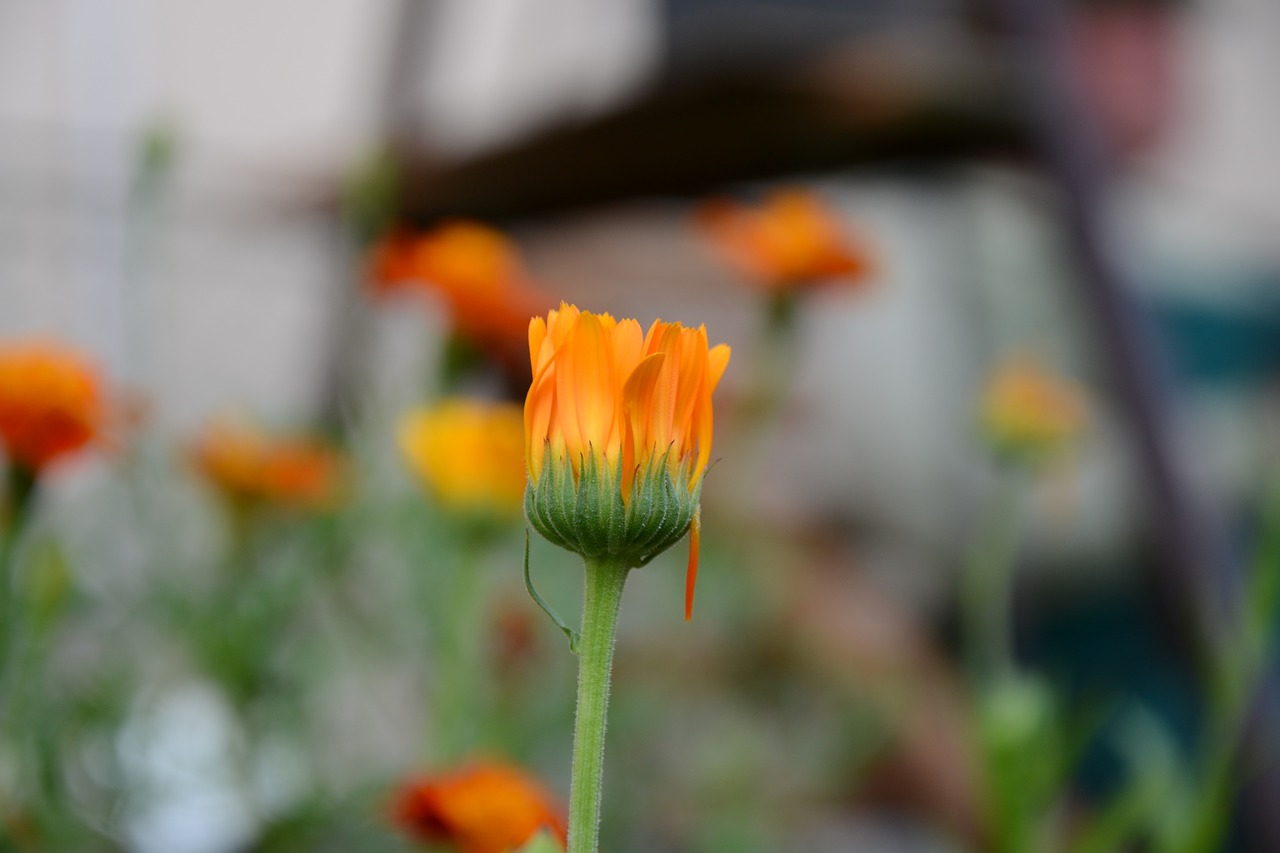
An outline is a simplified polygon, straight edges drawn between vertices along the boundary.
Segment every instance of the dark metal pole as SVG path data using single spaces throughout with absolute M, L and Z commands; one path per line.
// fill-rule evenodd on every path
M 360 407 L 360 386 L 366 381 L 372 323 L 360 290 L 361 265 L 370 240 L 376 236 L 350 207 L 350 198 L 344 198 L 331 227 L 333 283 L 328 349 L 323 370 L 318 418 L 324 429 L 341 434 Z M 413 141 L 415 87 L 432 14 L 438 10 L 439 0 L 401 0 L 389 17 L 388 46 L 383 74 L 374 97 L 378 106 L 374 121 L 385 149 L 374 156 L 390 156 L 390 149 Z M 369 163 L 370 170 L 396 168 L 393 163 Z M 399 180 L 395 174 L 388 174 L 386 180 Z M 395 188 L 387 189 L 393 197 Z
M 1066 52 L 1066 20 L 1061 0 L 995 0 L 1009 32 L 1043 167 L 1061 196 L 1064 225 L 1081 267 L 1080 285 L 1088 308 L 1092 311 L 1118 389 L 1134 431 L 1138 453 L 1149 488 L 1168 590 L 1191 630 L 1192 639 L 1210 662 L 1220 660 L 1226 648 L 1226 632 L 1238 609 L 1238 593 L 1221 526 L 1202 502 L 1178 452 L 1179 440 L 1160 359 L 1135 303 L 1133 283 L 1110 241 L 1105 198 L 1106 160 L 1100 139 L 1071 81 Z M 1268 768 L 1252 785 L 1246 813 L 1256 849 L 1280 850 L 1280 825 L 1274 807 L 1280 787 L 1280 768 L 1270 759 Z M 1246 741 L 1259 740 L 1260 730 L 1246 732 Z

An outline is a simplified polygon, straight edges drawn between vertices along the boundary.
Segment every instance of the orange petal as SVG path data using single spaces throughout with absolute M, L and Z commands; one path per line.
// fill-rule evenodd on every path
M 539 355 L 542 349 L 542 344 L 547 336 L 547 322 L 539 316 L 530 320 L 528 332 L 531 366 L 532 374 L 536 375 L 538 371 Z
M 709 376 L 709 386 L 708 393 L 714 392 L 728 365 L 730 360 L 731 351 L 729 345 L 721 344 L 712 348 L 708 353 Z
M 558 419 L 573 458 L 587 452 L 589 446 L 599 453 L 607 453 L 616 413 L 616 399 L 613 382 L 612 354 L 605 328 L 594 314 L 582 313 L 565 342 L 563 350 L 556 356 L 556 400 L 562 408 Z
M 551 427 L 554 416 L 554 403 L 555 371 L 553 367 L 548 370 L 531 385 L 526 401 L 524 413 L 526 457 L 526 464 L 531 480 L 536 482 L 540 477 L 544 443 L 551 435 Z
M 666 353 L 657 352 L 645 357 L 626 380 L 622 395 L 623 417 L 629 421 L 629 441 L 634 449 L 632 460 L 638 457 L 646 459 L 654 444 L 651 413 L 653 396 L 666 359 Z M 629 490 L 632 471 L 624 469 L 624 490 Z
M 693 609 L 694 595 L 699 563 L 700 537 L 700 509 L 695 511 L 690 530 L 690 552 L 686 577 L 685 600 L 685 615 L 686 621 L 691 621 Z
M 705 395 L 704 382 L 708 373 L 707 358 L 707 343 L 705 329 L 683 329 L 681 337 L 681 349 L 673 420 L 685 445 L 678 450 L 682 453 L 691 449 L 692 435 L 692 421 L 696 405 Z
M 620 389 L 642 359 L 643 353 L 643 335 L 639 325 L 634 319 L 627 319 L 618 323 L 612 334 L 612 343 L 617 384 Z

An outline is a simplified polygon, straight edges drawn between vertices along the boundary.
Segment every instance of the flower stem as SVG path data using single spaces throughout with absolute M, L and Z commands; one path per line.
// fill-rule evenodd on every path
M 1010 674 L 1013 668 L 1013 598 L 1018 542 L 1021 520 L 1020 503 L 1023 493 L 1021 479 L 1013 473 L 988 507 L 977 539 L 971 548 L 961 581 L 962 626 L 971 673 L 982 685 L 990 685 L 994 680 Z
M 629 570 L 627 566 L 605 559 L 587 559 L 581 638 L 578 645 L 579 665 L 570 801 L 569 828 L 567 853 L 596 853 L 598 846 L 606 717 L 618 612 L 623 589 Z
M 0 495 L 0 501 L 7 497 L 11 516 L 6 520 L 0 517 L 0 696 L 5 704 L 4 722 L 8 720 L 7 705 L 11 687 L 14 652 L 19 636 L 18 620 L 23 616 L 16 600 L 18 589 L 15 578 L 17 545 L 25 530 L 31 508 L 35 484 L 35 478 L 22 469 L 15 467 L 10 469 L 6 495 Z

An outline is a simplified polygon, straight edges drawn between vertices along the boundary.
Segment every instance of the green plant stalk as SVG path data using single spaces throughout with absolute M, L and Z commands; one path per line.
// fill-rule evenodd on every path
M 1013 666 L 1013 594 L 1017 549 L 1021 524 L 1020 502 L 1023 493 L 1021 477 L 1015 472 L 1009 475 L 1000 492 L 989 505 L 978 536 L 966 561 L 961 580 L 962 627 L 971 670 L 980 685 L 989 685 L 999 677 L 1011 674 Z
M 18 623 L 23 614 L 16 601 L 18 590 L 14 575 L 16 570 L 15 559 L 18 544 L 25 531 L 32 505 L 35 486 L 35 477 L 21 469 L 11 468 L 6 486 L 11 515 L 6 524 L 0 518 L 0 696 L 3 702 L 3 720 L 8 720 L 12 674 L 10 670 L 14 665 L 15 649 L 20 635 Z
M 1216 658 L 1217 664 L 1209 674 L 1211 688 L 1209 700 L 1209 724 L 1195 809 L 1175 849 L 1179 853 L 1209 853 L 1220 848 L 1229 826 L 1232 799 L 1240 785 L 1241 743 L 1251 710 L 1270 661 L 1271 636 L 1280 607 L 1280 478 L 1271 483 L 1264 500 L 1261 535 L 1251 570 L 1241 592 L 1239 627 Z
M 579 669 L 570 797 L 567 853 L 596 853 L 598 845 L 607 708 L 618 615 L 622 592 L 629 570 L 626 565 L 603 558 L 587 558 L 582 628 L 578 645 Z
M 475 749 L 483 738 L 486 720 L 476 713 L 487 704 L 480 700 L 487 672 L 479 653 L 480 647 L 477 629 L 483 617 L 486 583 L 484 551 L 487 544 L 474 536 L 466 536 L 459 545 L 449 587 L 449 609 L 440 616 L 442 624 L 435 651 L 439 673 L 435 697 L 436 712 L 433 753 L 436 760 L 460 759 Z

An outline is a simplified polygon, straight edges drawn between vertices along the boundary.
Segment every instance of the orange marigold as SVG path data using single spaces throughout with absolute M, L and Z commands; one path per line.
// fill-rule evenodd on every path
M 563 846 L 566 840 L 566 829 L 560 808 L 535 780 L 505 764 L 485 761 L 451 772 L 413 780 L 403 785 L 394 798 L 390 815 L 397 825 L 417 840 L 425 844 L 450 843 L 461 853 L 508 853 L 519 848 L 543 830 L 549 831 Z
M 191 454 L 194 465 L 228 500 L 237 505 L 275 504 L 300 508 L 318 509 L 330 506 L 338 499 L 341 483 L 341 461 L 334 451 L 317 442 L 306 439 L 270 437 L 251 424 L 235 421 L 219 421 L 206 428 L 193 445 Z
M 370 258 L 370 278 L 375 291 L 385 292 L 422 287 L 440 295 L 448 305 L 456 330 L 471 341 L 486 347 L 522 339 L 529 317 L 543 310 L 546 301 L 530 284 L 517 248 L 504 234 L 490 227 L 474 222 L 458 220 L 445 223 L 419 236 L 403 233 L 394 234 L 375 247 Z
M 37 474 L 53 463 L 83 448 L 101 436 L 105 415 L 105 408 L 99 379 L 94 368 L 77 354 L 57 344 L 48 342 L 17 342 L 0 345 L 0 444 L 12 464 Z
M 750 207 L 723 200 L 711 200 L 699 208 L 697 217 L 704 233 L 725 258 L 743 274 L 769 291 L 783 292 L 833 281 L 859 281 L 865 279 L 872 269 L 870 254 L 866 247 L 854 242 L 832 211 L 811 192 L 795 189 L 784 189 L 772 193 L 759 207 Z
M 730 360 L 728 345 L 709 346 L 706 330 L 656 320 L 645 334 L 634 318 L 617 321 L 608 314 L 595 315 L 566 304 L 529 323 L 529 343 L 534 377 L 525 405 L 526 462 L 530 479 L 524 504 L 531 523 L 548 540 L 588 558 L 608 557 L 637 567 L 691 532 L 685 615 L 690 616 L 698 563 L 700 491 L 711 454 L 713 423 L 711 398 Z

